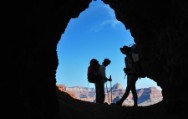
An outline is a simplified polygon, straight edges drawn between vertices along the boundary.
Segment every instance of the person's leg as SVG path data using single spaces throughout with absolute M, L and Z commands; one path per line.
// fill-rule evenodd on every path
M 103 82 L 100 82 L 100 102 L 103 103 L 104 103 L 105 97 L 104 84 Z
M 131 81 L 131 79 L 129 75 L 127 75 L 127 86 L 124 94 L 120 100 L 115 103 L 118 105 L 122 105 L 122 104 L 124 101 L 128 96 L 131 89 L 131 84 L 130 86 L 131 82 L 130 79 Z
M 99 103 L 100 101 L 99 96 L 100 98 L 100 94 L 99 85 L 98 83 L 95 83 L 95 87 L 96 99 L 96 103 Z
M 138 98 L 136 90 L 136 82 L 138 78 L 137 76 L 133 75 L 131 77 L 132 81 L 131 79 L 131 91 L 133 95 L 134 102 L 134 106 L 137 107 L 138 106 L 137 103 Z
M 104 103 L 105 94 L 104 89 L 104 83 L 102 82 L 97 82 L 96 85 L 96 103 Z

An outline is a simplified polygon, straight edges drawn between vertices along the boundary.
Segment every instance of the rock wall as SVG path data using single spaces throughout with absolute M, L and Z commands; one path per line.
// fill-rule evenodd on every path
M 188 66 L 187 59 L 187 48 L 186 48 L 188 36 L 187 32 L 188 30 L 188 3 L 184 0 L 180 1 L 176 0 L 171 1 L 171 0 L 160 1 L 160 0 L 145 1 L 135 0 L 124 0 L 120 1 L 116 0 L 103 0 L 108 4 L 115 10 L 116 15 L 117 19 L 124 23 L 127 29 L 129 29 L 137 45 L 138 45 L 145 70 L 148 77 L 156 81 L 158 85 L 162 87 L 163 93 L 164 102 L 167 107 L 169 112 L 178 112 L 184 110 L 187 104 L 186 97 L 187 97 L 186 90 L 187 83 L 186 82 L 187 78 L 186 73 L 186 67 Z
M 13 24 L 10 28 L 16 35 L 12 36 L 14 37 L 8 39 L 12 41 L 9 48 L 11 56 L 9 57 L 14 77 L 12 78 L 16 82 L 14 85 L 21 87 L 17 90 L 13 90 L 19 95 L 18 100 L 22 103 L 16 106 L 18 107 L 22 107 L 20 111 L 18 112 L 20 116 L 24 118 L 35 119 L 53 119 L 57 116 L 59 107 L 58 106 L 58 102 L 56 94 L 56 81 L 55 77 L 58 64 L 57 54 L 56 50 L 58 42 L 61 38 L 61 34 L 64 32 L 69 21 L 72 18 L 78 17 L 78 15 L 88 7 L 91 0 L 57 0 L 53 1 L 49 0 L 31 0 L 21 3 L 15 2 L 11 7 L 9 4 L 9 9 L 11 10 L 10 14 L 6 13 L 12 17 L 15 15 L 15 17 L 11 19 Z M 15 110 L 19 111 L 17 108 Z
M 18 100 L 22 103 L 16 106 L 22 107 L 19 111 L 23 118 L 36 119 L 54 119 L 58 112 L 58 105 L 55 85 L 56 81 L 55 76 L 58 63 L 56 50 L 57 44 L 69 21 L 72 18 L 78 17 L 79 13 L 86 9 L 91 1 L 92 0 L 59 0 L 53 1 L 37 0 L 39 1 L 31 0 L 19 3 L 18 1 L 6 4 L 10 10 L 5 9 L 7 12 L 5 18 L 12 20 L 6 24 L 9 29 L 7 37 L 9 42 L 8 49 L 9 58 L 8 63 L 11 67 L 11 76 L 9 71 L 6 75 L 7 81 L 14 76 L 14 81 L 20 88 L 15 89 L 16 97 L 13 101 Z M 150 1 L 144 0 L 104 0 L 104 2 L 110 5 L 115 11 L 117 19 L 121 21 L 125 24 L 126 28 L 130 29 L 132 35 L 140 50 L 142 62 L 148 77 L 156 81 L 162 88 L 165 108 L 170 112 L 177 113 L 186 111 L 187 102 L 185 97 L 187 97 L 186 87 L 187 85 L 186 81 L 188 78 L 186 68 L 188 65 L 187 60 L 188 49 L 187 51 L 188 27 L 188 4 L 186 0 L 172 0 L 174 1 L 167 0 L 163 1 L 159 0 L 154 0 Z

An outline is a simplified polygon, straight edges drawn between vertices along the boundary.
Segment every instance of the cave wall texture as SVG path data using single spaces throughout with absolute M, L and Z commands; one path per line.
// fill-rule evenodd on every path
M 187 81 L 186 71 L 184 67 L 187 66 L 187 48 L 186 48 L 188 36 L 187 34 L 188 28 L 188 3 L 184 0 L 180 1 L 176 0 L 167 0 L 163 1 L 157 0 L 148 1 L 130 0 L 119 0 L 121 1 L 113 0 L 103 0 L 108 4 L 115 10 L 116 15 L 117 19 L 124 23 L 127 29 L 129 29 L 135 41 L 139 48 L 144 67 L 148 77 L 156 81 L 158 85 L 162 87 L 164 101 L 169 111 L 177 112 L 183 109 L 187 105 L 186 98 L 187 96 L 186 91 Z
M 16 34 L 9 45 L 9 50 L 11 50 L 11 55 L 9 55 L 9 62 L 12 67 L 13 74 L 7 76 L 14 75 L 14 79 L 20 88 L 15 89 L 15 93 L 17 94 L 21 109 L 20 112 L 23 118 L 36 119 L 54 119 L 58 112 L 58 105 L 55 88 L 56 81 L 55 76 L 58 63 L 56 50 L 57 44 L 68 23 L 71 18 L 76 18 L 83 11 L 87 8 L 91 0 L 64 0 L 48 1 L 42 0 L 34 1 L 28 0 L 30 1 L 19 3 L 17 1 L 8 6 L 8 8 L 12 8 L 10 12 L 6 12 L 13 21 L 8 23 L 12 25 L 10 28 L 17 33 Z M 188 61 L 187 56 L 188 52 L 187 48 L 188 32 L 188 2 L 185 0 L 119 0 L 104 0 L 105 3 L 110 5 L 115 11 L 117 19 L 121 21 L 131 33 L 139 48 L 144 68 L 148 77 L 156 81 L 159 86 L 161 86 L 163 95 L 163 103 L 166 109 L 167 110 L 172 113 L 186 113 L 187 101 L 187 93 L 186 89 L 187 85 L 186 80 L 188 79 L 187 72 Z

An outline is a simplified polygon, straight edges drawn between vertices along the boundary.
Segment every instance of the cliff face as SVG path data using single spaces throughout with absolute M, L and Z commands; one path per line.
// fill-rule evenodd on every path
M 67 0 L 45 1 L 41 0 L 37 1 L 33 1 L 29 0 L 28 2 L 18 3 L 13 4 L 7 3 L 11 10 L 7 12 L 8 16 L 12 21 L 7 24 L 13 25 L 8 27 L 16 33 L 13 38 L 8 37 L 11 42 L 8 47 L 11 52 L 9 56 L 10 61 L 14 77 L 20 87 L 19 90 L 14 91 L 21 97 L 21 105 L 24 107 L 19 111 L 23 115 L 22 111 L 27 112 L 23 117 L 52 119 L 57 115 L 58 107 L 55 82 L 56 84 L 55 73 L 58 63 L 56 50 L 57 44 L 70 19 L 78 16 L 81 12 L 87 8 L 91 0 Z M 187 44 L 188 34 L 188 4 L 186 0 L 172 0 L 174 1 L 167 0 L 163 1 L 157 0 L 148 1 L 134 0 L 104 0 L 105 3 L 110 5 L 115 11 L 117 19 L 125 24 L 126 28 L 130 29 L 132 35 L 139 48 L 144 69 L 148 77 L 156 81 L 158 85 L 162 88 L 163 98 L 163 105 L 168 113 L 178 114 L 181 113 L 186 113 L 187 100 L 186 102 L 187 93 L 186 90 L 188 77 L 186 68 L 188 65 L 188 56 Z M 6 75 L 8 81 L 12 76 Z M 8 30 L 9 36 L 13 32 Z
M 188 52 L 186 46 L 188 37 L 187 33 L 188 27 L 187 28 L 188 23 L 188 19 L 187 15 L 188 11 L 188 3 L 184 1 L 179 1 L 175 0 L 173 1 L 167 0 L 163 2 L 158 0 L 143 2 L 145 1 L 133 0 L 126 0 L 122 1 L 110 0 L 103 0 L 108 4 L 115 10 L 116 16 L 118 20 L 122 21 L 125 25 L 130 31 L 135 41 L 139 48 L 143 66 L 148 77 L 154 79 L 158 85 L 162 87 L 163 91 L 164 102 L 166 103 L 167 108 L 171 111 L 182 109 L 187 103 L 185 96 L 185 88 L 187 85 L 186 81 L 187 79 L 185 67 L 188 65 L 186 56 Z M 177 97 L 177 93 L 181 95 L 180 97 Z M 178 105 L 177 107 L 173 107 L 173 105 Z

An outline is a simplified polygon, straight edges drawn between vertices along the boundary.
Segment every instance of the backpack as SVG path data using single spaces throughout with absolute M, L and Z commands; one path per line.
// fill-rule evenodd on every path
M 130 47 L 131 49 L 131 56 L 133 64 L 134 68 L 135 67 L 137 74 L 139 78 L 145 78 L 146 76 L 142 67 L 141 62 L 139 56 L 138 47 L 137 49 L 136 44 L 134 44 Z
M 99 78 L 100 78 L 99 71 L 100 63 L 99 65 L 98 60 L 94 59 L 91 59 L 90 62 L 90 64 L 88 68 L 87 74 L 87 78 L 89 83 L 96 83 Z

